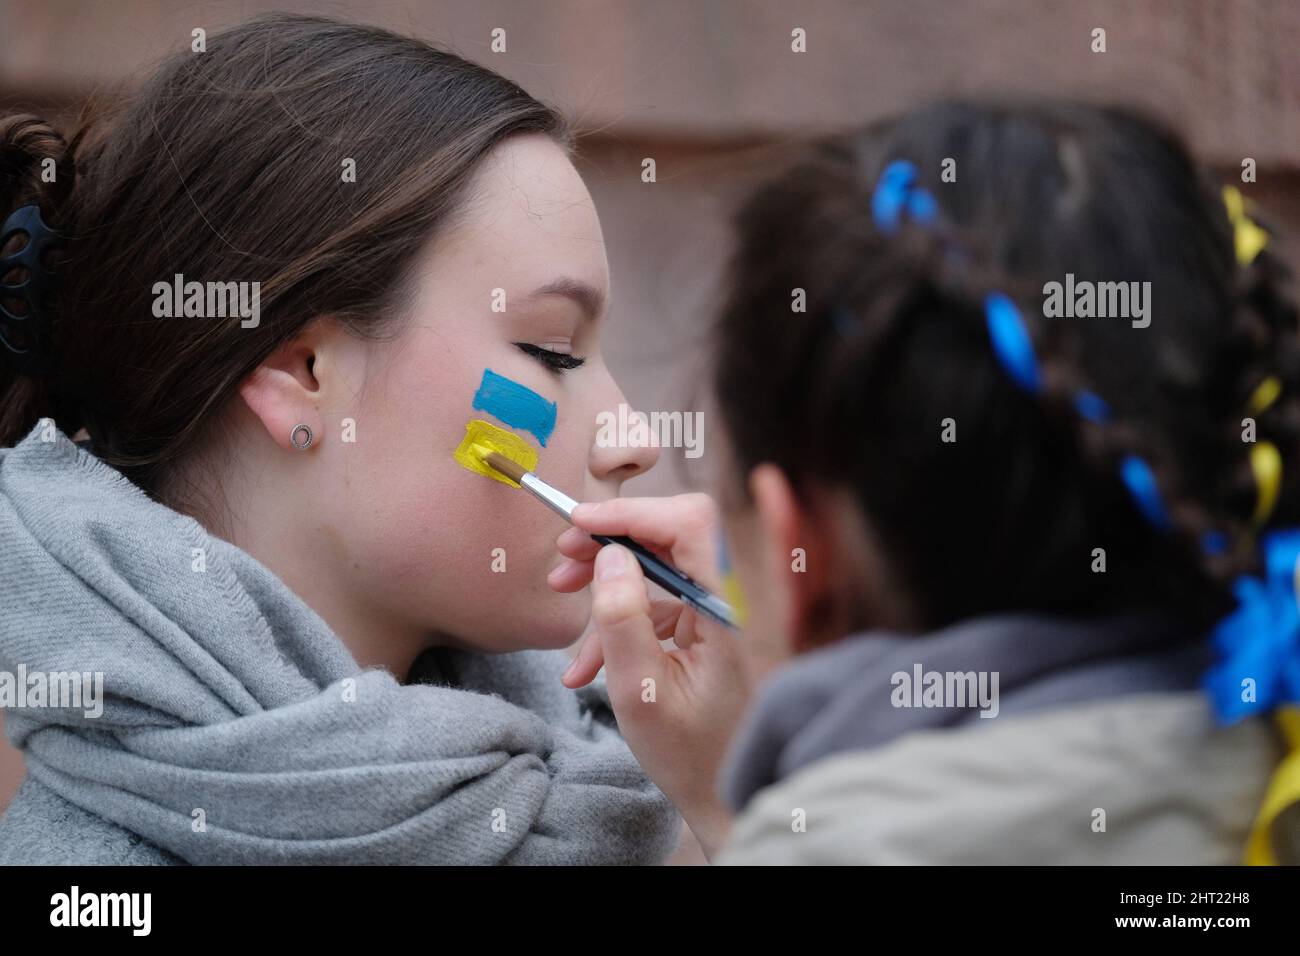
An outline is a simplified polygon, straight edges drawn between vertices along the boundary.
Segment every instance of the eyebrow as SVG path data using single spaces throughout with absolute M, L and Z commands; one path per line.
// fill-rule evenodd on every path
M 534 298 L 548 296 L 560 296 L 569 299 L 577 304 L 588 321 L 595 321 L 604 313 L 606 298 L 602 291 L 583 281 L 569 277 L 561 277 L 535 290 L 528 298 Z

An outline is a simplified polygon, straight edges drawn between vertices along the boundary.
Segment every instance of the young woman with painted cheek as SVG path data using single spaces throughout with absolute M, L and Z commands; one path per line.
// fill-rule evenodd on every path
M 561 116 L 497 74 L 407 36 L 323 18 L 271 13 L 209 36 L 205 54 L 177 53 L 111 117 L 92 120 L 70 139 L 35 115 L 0 116 L 0 218 L 4 256 L 44 241 L 32 213 L 57 237 L 35 260 L 57 291 L 17 302 L 31 287 L 5 263 L 4 321 L 0 366 L 0 670 L 103 675 L 102 714 L 47 707 L 4 720 L 29 774 L 0 821 L 1 863 L 579 863 L 660 863 L 675 845 L 682 818 L 629 752 L 600 685 L 577 693 L 563 685 L 564 652 L 589 622 L 589 598 L 548 588 L 561 521 L 525 492 L 466 469 L 452 457 L 472 419 L 488 420 L 539 452 L 538 471 L 577 499 L 606 499 L 656 460 L 653 450 L 596 447 L 597 415 L 623 401 L 599 354 L 610 279 L 599 219 L 567 152 L 573 143 Z M 555 422 L 515 425 L 473 405 L 488 370 L 555 407 Z M 255 287 L 248 315 L 213 307 L 215 288 Z M 185 310 L 159 310 L 157 296 L 179 276 L 187 291 Z M 217 825 L 191 827 L 196 805 Z
M 539 452 L 538 472 L 581 501 L 616 496 L 622 481 L 654 465 L 655 448 L 601 448 L 595 443 L 597 414 L 624 401 L 598 350 L 610 282 L 603 238 L 591 196 L 563 150 L 548 136 L 514 136 L 494 149 L 476 173 L 463 206 L 416 263 L 399 333 L 379 342 L 361 340 L 326 319 L 287 345 L 240 388 L 250 414 L 241 414 L 240 448 L 253 449 L 230 461 L 223 485 L 238 487 L 251 510 L 233 535 L 235 543 L 279 568 L 346 638 L 359 657 L 404 673 L 419 650 L 439 644 L 496 652 L 571 644 L 590 616 L 587 592 L 561 594 L 547 587 L 547 574 L 559 560 L 552 543 L 563 522 L 528 495 L 460 467 L 451 457 L 470 419 L 498 420 L 471 404 L 486 369 L 506 377 L 556 404 L 556 424 L 542 448 L 536 436 L 520 432 Z M 320 435 L 319 447 L 302 456 L 283 455 L 284 438 L 300 419 Z M 357 422 L 357 442 L 337 441 L 345 419 Z

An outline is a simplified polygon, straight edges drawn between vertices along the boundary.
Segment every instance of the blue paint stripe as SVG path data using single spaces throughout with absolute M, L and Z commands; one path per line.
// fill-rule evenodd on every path
M 513 428 L 522 429 L 532 433 L 544 448 L 556 424 L 557 406 L 530 389 L 494 372 L 490 369 L 485 369 L 482 380 L 473 400 L 472 407 L 487 412 Z

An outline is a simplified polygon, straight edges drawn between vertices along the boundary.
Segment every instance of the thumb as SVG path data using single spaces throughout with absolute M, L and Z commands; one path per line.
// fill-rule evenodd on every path
M 650 678 L 660 681 L 665 668 L 665 658 L 652 620 L 645 580 L 640 567 L 632 553 L 622 546 L 611 544 L 602 548 L 596 557 L 592 584 L 592 622 L 599 635 L 605 662 L 608 688 L 612 700 L 629 700 L 639 697 L 643 679 Z

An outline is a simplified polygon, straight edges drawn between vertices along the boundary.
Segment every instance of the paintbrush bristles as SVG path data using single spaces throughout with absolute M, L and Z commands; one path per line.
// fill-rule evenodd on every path
M 521 483 L 523 477 L 527 472 L 523 466 L 499 453 L 495 452 L 490 452 L 484 456 L 484 460 L 494 469 L 510 478 L 517 483 Z

